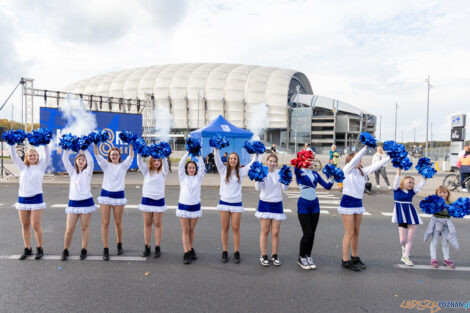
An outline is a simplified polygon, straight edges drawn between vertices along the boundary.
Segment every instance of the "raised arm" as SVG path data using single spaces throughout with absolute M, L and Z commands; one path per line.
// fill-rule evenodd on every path
M 214 148 L 214 159 L 217 169 L 218 173 L 223 176 L 226 172 L 226 167 L 223 163 L 220 157 L 220 154 L 219 149 Z
M 327 182 L 324 180 L 323 179 L 319 173 L 315 172 L 314 171 L 314 175 L 317 176 L 318 181 L 320 185 L 324 187 L 325 189 L 330 190 L 334 184 L 334 178 L 332 175 L 330 178 L 328 182 Z
M 13 162 L 19 168 L 20 172 L 26 168 L 26 166 L 19 156 L 17 151 L 15 145 L 10 145 L 10 157 Z
M 71 176 L 72 176 L 75 169 L 71 162 L 70 161 L 70 150 L 63 150 L 62 157 L 62 161 L 65 168 L 70 177 Z
M 197 161 L 198 167 L 197 176 L 201 179 L 203 178 L 206 172 L 206 169 L 204 161 L 201 155 L 197 157 Z
M 134 159 L 134 153 L 132 145 L 129 145 L 129 155 L 127 157 L 122 163 L 125 168 L 128 169 L 130 168 Z
M 145 176 L 148 170 L 148 166 L 145 163 L 142 156 L 139 154 L 137 154 L 137 164 L 140 170 L 144 176 Z
M 40 161 L 39 165 L 42 169 L 45 172 L 49 164 L 51 158 L 50 154 L 50 150 L 49 145 L 44 145 L 45 155 L 44 159 Z
M 398 169 L 395 178 L 393 185 L 393 190 L 398 190 L 399 186 L 400 186 L 401 178 L 401 169 Z
M 254 162 L 258 160 L 259 157 L 258 154 L 254 154 L 252 157 L 251 162 L 246 165 L 242 168 L 241 167 L 239 172 L 240 176 L 241 177 L 248 175 L 248 172 L 251 166 Z
M 94 153 L 99 166 L 100 166 L 102 170 L 103 170 L 108 167 L 108 162 L 104 157 L 103 158 L 99 152 L 98 148 L 96 144 L 94 144 Z
M 161 158 L 162 166 L 162 172 L 164 176 L 167 176 L 169 171 L 169 169 L 168 158 L 163 158 L 162 160 Z
M 364 175 L 368 175 L 380 169 L 384 166 L 390 161 L 390 157 L 388 156 L 378 162 L 363 168 L 363 171 Z
M 87 149 L 83 151 L 83 153 L 85 156 L 87 163 L 87 167 L 85 170 L 86 173 L 90 176 L 92 176 L 94 169 L 94 161 L 92 156 L 88 149 Z
M 178 166 L 178 175 L 180 180 L 185 177 L 186 177 L 185 166 L 187 158 L 189 153 L 187 151 L 182 158 L 180 160 Z
M 359 162 L 362 158 L 366 152 L 368 148 L 367 147 L 363 147 L 359 152 L 355 154 L 355 156 L 351 159 L 349 163 L 348 163 L 344 166 L 343 171 L 345 173 L 349 172 L 354 169 L 355 169 Z
M 265 188 L 265 183 L 264 181 L 258 182 L 260 181 L 256 181 L 255 184 L 255 190 L 260 191 L 264 190 Z
M 414 190 L 415 193 L 419 193 L 424 186 L 426 182 L 426 179 L 424 178 L 422 179 L 421 179 L 419 183 L 415 185 L 413 190 Z

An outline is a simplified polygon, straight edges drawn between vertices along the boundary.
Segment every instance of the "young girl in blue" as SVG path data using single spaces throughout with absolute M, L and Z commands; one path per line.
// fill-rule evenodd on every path
M 298 264 L 301 268 L 307 270 L 312 269 L 316 269 L 311 253 L 313 247 L 315 235 L 320 213 L 319 201 L 316 192 L 316 188 L 318 183 L 323 187 L 328 190 L 332 188 L 334 181 L 332 176 L 328 182 L 325 182 L 318 173 L 310 168 L 306 169 L 300 169 L 296 167 L 294 171 L 296 177 L 296 181 L 300 189 L 300 196 L 297 203 L 298 209 L 298 218 L 302 229 L 303 235 L 300 241 Z

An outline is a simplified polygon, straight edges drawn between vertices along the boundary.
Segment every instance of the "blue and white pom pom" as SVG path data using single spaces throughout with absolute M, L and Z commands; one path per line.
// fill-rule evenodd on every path
M 287 186 L 292 182 L 293 178 L 292 172 L 290 167 L 286 165 L 283 165 L 278 174 L 279 174 L 280 177 L 279 182 Z
M 79 150 L 83 150 L 83 151 L 88 149 L 88 148 L 91 143 L 91 142 L 88 136 L 82 136 L 78 138 L 78 140 L 77 144 L 79 148 Z
M 391 162 L 394 167 L 399 168 L 406 171 L 410 169 L 413 164 L 408 157 L 408 152 L 403 144 L 399 144 L 395 142 L 390 140 L 391 141 L 384 141 L 383 148 L 387 153 L 391 159 Z
M 147 157 L 148 155 L 148 154 L 145 156 L 142 154 L 146 154 L 147 149 L 144 148 L 148 148 L 144 139 L 140 137 L 141 138 L 138 138 L 132 142 L 133 148 L 136 153 L 140 154 L 144 157 Z
M 418 159 L 418 163 L 415 168 L 417 169 L 418 173 L 422 175 L 423 177 L 428 179 L 432 178 L 437 171 L 437 170 L 433 168 L 433 162 L 431 162 L 429 158 L 423 158 L 425 157 Z
M 190 137 L 189 136 L 186 140 L 186 149 L 189 153 L 189 156 L 194 157 L 196 157 L 200 155 L 201 145 L 200 141 L 198 139 Z
M 391 161 L 392 165 L 397 168 L 407 171 L 411 169 L 413 165 L 412 161 L 407 157 L 406 157 L 402 159 L 396 158 L 392 158 Z
M 100 130 L 96 130 L 90 133 L 89 133 L 88 137 L 91 142 L 95 144 L 99 144 L 101 142 L 105 142 L 109 140 L 109 135 L 107 131 Z
M 252 163 L 248 172 L 248 177 L 249 175 L 250 180 L 254 180 L 260 182 L 264 180 L 264 179 L 268 174 L 268 167 L 257 161 L 256 161 Z
M 366 132 L 362 132 L 360 135 L 360 139 L 363 144 L 371 148 L 376 148 L 377 146 L 377 141 L 370 133 Z
M 266 148 L 262 141 L 245 141 L 244 146 L 243 146 L 247 151 L 250 154 L 263 154 L 266 150 Z
M 448 211 L 449 215 L 455 218 L 462 218 L 467 215 L 470 215 L 470 198 L 466 197 L 461 197 L 451 205 L 448 209 Z
M 344 172 L 339 168 L 335 167 L 335 166 L 330 164 L 326 164 L 324 168 L 323 167 L 323 172 L 329 180 L 330 177 L 333 177 L 335 181 L 339 183 L 343 181 L 345 178 Z
M 426 199 L 421 200 L 419 205 L 422 211 L 427 214 L 435 214 L 439 212 L 448 207 L 445 202 L 443 198 L 436 195 L 431 195 L 424 198 Z
M 8 144 L 9 145 L 19 144 L 23 142 L 27 137 L 27 135 L 23 130 L 19 129 L 17 130 L 13 130 L 4 132 L 2 135 L 2 139 L 6 141 Z
M 42 128 L 38 128 L 40 129 L 34 130 L 30 133 L 27 134 L 28 141 L 31 145 L 35 146 L 48 145 L 52 139 L 52 132 L 48 129 Z
M 167 158 L 170 156 L 172 152 L 170 144 L 162 141 L 163 142 L 157 143 L 157 149 L 161 159 L 166 158 Z
M 219 149 L 224 148 L 229 146 L 230 144 L 226 137 L 224 137 L 219 134 L 217 134 L 217 135 L 210 139 L 209 140 L 209 146 L 214 148 Z
M 124 142 L 130 144 L 131 144 L 136 140 L 138 139 L 137 135 L 131 132 L 123 130 L 119 135 L 119 138 Z
M 77 137 L 69 133 L 70 134 L 63 134 L 61 138 L 60 137 L 59 146 L 64 150 L 68 150 L 72 149 L 73 145 L 73 141 L 78 138 Z

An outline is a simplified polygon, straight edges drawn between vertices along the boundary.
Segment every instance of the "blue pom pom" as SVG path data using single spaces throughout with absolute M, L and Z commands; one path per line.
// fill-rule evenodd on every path
M 189 156 L 194 157 L 196 157 L 200 155 L 201 145 L 200 141 L 198 139 L 190 137 L 189 136 L 186 140 L 186 149 L 189 153 Z
M 2 139 L 4 140 L 10 145 L 18 144 L 23 142 L 27 137 L 27 135 L 23 130 L 19 129 L 17 130 L 13 130 L 4 132 L 2 135 Z
M 326 164 L 324 168 L 323 167 L 323 172 L 326 176 L 329 179 L 332 175 L 336 182 L 341 182 L 344 180 L 345 176 L 343 171 L 339 168 L 335 167 L 335 166 L 330 164 Z
M 89 141 L 95 144 L 99 144 L 101 142 L 105 142 L 109 140 L 109 133 L 106 131 L 95 130 L 88 135 Z
M 360 135 L 360 139 L 363 144 L 371 148 L 376 148 L 377 144 L 377 141 L 370 133 L 366 132 L 362 132 Z
M 137 135 L 131 132 L 127 131 L 123 131 L 119 134 L 119 138 L 124 142 L 128 144 L 132 144 L 134 141 L 138 139 Z
M 248 177 L 249 175 L 250 180 L 261 181 L 265 180 L 264 179 L 268 174 L 268 168 L 261 163 L 257 161 L 256 161 L 252 163 L 248 172 Z
M 286 165 L 283 165 L 279 172 L 280 180 L 279 178 L 280 183 L 281 183 L 287 186 L 288 185 L 292 182 L 293 178 L 292 172 L 290 167 Z
M 443 198 L 436 195 L 431 195 L 429 196 L 428 196 L 424 199 L 420 201 L 420 207 L 423 212 L 427 214 L 435 214 L 439 212 L 448 207 L 445 202 Z
M 411 161 L 408 157 L 408 153 L 404 145 L 396 143 L 396 142 L 389 140 L 391 141 L 388 141 L 384 142 L 383 147 L 384 151 L 386 151 L 389 156 L 390 156 L 392 165 L 397 168 L 404 169 L 402 170 L 407 170 L 411 169 L 412 165 L 413 165 Z
M 428 179 L 432 178 L 437 171 L 433 167 L 433 162 L 431 162 L 429 158 L 420 158 L 418 161 L 418 163 L 415 168 L 417 169 L 418 173 L 422 175 L 423 177 Z
M 219 134 L 217 134 L 217 135 L 210 139 L 209 138 L 209 143 L 210 147 L 216 148 L 219 149 L 226 147 L 228 147 L 230 144 L 228 140 L 224 137 Z
M 334 179 L 336 182 L 340 183 L 344 181 L 345 177 L 345 175 L 343 171 L 339 168 L 335 168 Z
M 449 215 L 455 218 L 462 218 L 467 215 L 470 215 L 470 198 L 466 197 L 461 197 L 451 205 L 448 209 L 448 211 Z
M 60 137 L 59 145 L 62 149 L 67 150 L 71 149 L 73 144 L 73 140 L 77 137 L 73 135 L 69 133 L 70 134 L 63 134 L 61 138 Z
M 161 142 L 157 144 L 157 148 L 159 152 L 160 158 L 160 159 L 167 158 L 171 155 L 172 152 L 170 144 L 166 142 Z
M 48 129 L 42 128 L 38 128 L 40 129 L 34 130 L 30 133 L 27 134 L 28 142 L 32 145 L 37 147 L 38 146 L 45 145 L 49 144 L 52 139 L 52 132 Z
M 266 148 L 264 144 L 260 141 L 245 141 L 244 146 L 243 146 L 247 151 L 250 154 L 263 154 L 266 150 Z
M 147 156 L 143 156 L 143 152 L 145 154 L 146 149 L 145 149 L 147 146 L 144 139 L 142 138 L 137 138 L 132 144 L 135 152 L 142 155 L 143 157 L 147 157 L 148 155 Z

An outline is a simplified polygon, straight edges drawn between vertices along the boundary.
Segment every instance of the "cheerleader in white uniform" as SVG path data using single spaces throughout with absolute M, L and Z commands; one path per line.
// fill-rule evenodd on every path
M 124 191 L 125 187 L 125 176 L 133 161 L 134 153 L 131 145 L 129 145 L 129 155 L 123 162 L 121 158 L 121 153 L 119 149 L 115 147 L 110 150 L 106 161 L 99 153 L 98 148 L 95 144 L 94 149 L 96 159 L 104 174 L 101 193 L 98 199 L 100 207 L 102 222 L 101 228 L 103 247 L 104 245 L 103 256 L 103 260 L 109 261 L 109 251 L 108 244 L 109 228 L 111 208 L 113 208 L 113 212 L 117 238 L 117 254 L 120 255 L 123 253 L 122 246 L 122 217 L 124 206 L 127 202 Z
M 276 266 L 280 266 L 281 262 L 278 255 L 279 237 L 281 221 L 287 219 L 283 211 L 282 192 L 288 189 L 288 187 L 280 182 L 279 170 L 275 170 L 278 164 L 278 158 L 276 154 L 271 153 L 267 158 L 268 174 L 262 182 L 255 182 L 255 189 L 260 192 L 260 197 L 258 209 L 255 215 L 260 221 L 260 249 L 261 253 L 260 258 L 260 262 L 262 266 L 270 266 L 270 261 Z M 268 235 L 271 230 L 272 256 L 269 261 L 267 254 Z
M 358 255 L 359 235 L 362 215 L 365 211 L 362 202 L 367 176 L 383 167 L 391 159 L 387 157 L 382 160 L 367 167 L 363 168 L 361 160 L 368 148 L 364 147 L 357 153 L 352 153 L 348 155 L 343 169 L 345 176 L 343 183 L 343 195 L 338 211 L 342 216 L 345 232 L 342 244 L 342 266 L 353 271 L 359 271 L 367 268 L 361 260 Z M 352 249 L 352 254 L 350 259 L 349 252 Z
M 32 225 L 37 243 L 37 250 L 35 259 L 41 259 L 43 255 L 43 234 L 41 224 L 42 210 L 47 206 L 43 199 L 43 195 L 42 184 L 44 175 L 50 160 L 50 154 L 49 147 L 45 144 L 45 158 L 40 160 L 38 152 L 33 149 L 29 150 L 26 154 L 23 162 L 18 155 L 15 146 L 11 144 L 10 149 L 10 156 L 12 161 L 18 168 L 20 172 L 19 187 L 19 193 L 18 202 L 14 205 L 18 211 L 20 220 L 22 225 L 22 234 L 25 247 L 23 252 L 18 259 L 22 260 L 32 255 L 31 240 L 31 233 L 30 228 Z
M 227 165 L 222 162 L 218 148 L 214 150 L 214 156 L 215 162 L 220 178 L 220 200 L 218 205 L 221 221 L 221 238 L 223 249 L 221 261 L 224 263 L 228 262 L 228 249 L 229 229 L 231 224 L 234 246 L 234 263 L 240 263 L 240 255 L 239 251 L 240 239 L 240 229 L 241 215 L 244 210 L 242 203 L 242 186 L 241 179 L 248 174 L 249 169 L 251 165 L 256 159 L 258 155 L 254 155 L 250 163 L 240 169 L 240 160 L 238 154 L 233 152 L 228 156 Z
M 202 217 L 201 202 L 201 190 L 202 180 L 206 171 L 205 165 L 201 156 L 197 156 L 197 163 L 191 160 L 187 162 L 188 152 L 180 160 L 178 169 L 178 173 L 180 184 L 180 194 L 176 214 L 180 219 L 182 231 L 182 240 L 184 251 L 184 256 L 183 258 L 184 264 L 190 264 L 192 260 L 196 260 L 197 258 L 193 245 L 195 234 L 195 228 L 199 217 Z
M 92 157 L 88 150 L 83 151 L 76 155 L 73 166 L 70 161 L 70 150 L 64 150 L 62 157 L 62 162 L 70 177 L 69 202 L 65 212 L 67 214 L 66 225 L 66 229 L 64 239 L 64 249 L 62 255 L 62 261 L 66 260 L 69 255 L 69 250 L 73 234 L 79 218 L 81 222 L 82 234 L 82 247 L 79 259 L 84 260 L 87 256 L 87 247 L 89 236 L 89 226 L 92 214 L 96 209 L 91 190 L 91 179 L 93 174 L 94 162 Z
M 162 231 L 162 214 L 166 211 L 167 207 L 165 203 L 165 181 L 168 174 L 168 167 L 169 169 L 167 158 L 157 159 L 150 157 L 147 166 L 139 153 L 137 156 L 137 164 L 144 177 L 142 192 L 142 200 L 139 209 L 143 212 L 144 228 L 144 233 L 145 247 L 142 256 L 147 258 L 150 254 L 150 241 L 152 229 L 152 223 L 155 227 L 155 248 L 154 257 L 157 258 L 161 255 L 160 246 Z
M 394 194 L 394 208 L 392 218 L 392 222 L 398 224 L 399 236 L 402 249 L 402 254 L 401 261 L 409 266 L 414 266 L 413 262 L 408 258 L 411 250 L 417 225 L 423 224 L 421 217 L 413 205 L 412 200 L 415 194 L 417 194 L 423 187 L 427 179 L 422 179 L 415 187 L 415 179 L 410 176 L 400 177 L 401 169 L 398 169 L 393 186 Z

